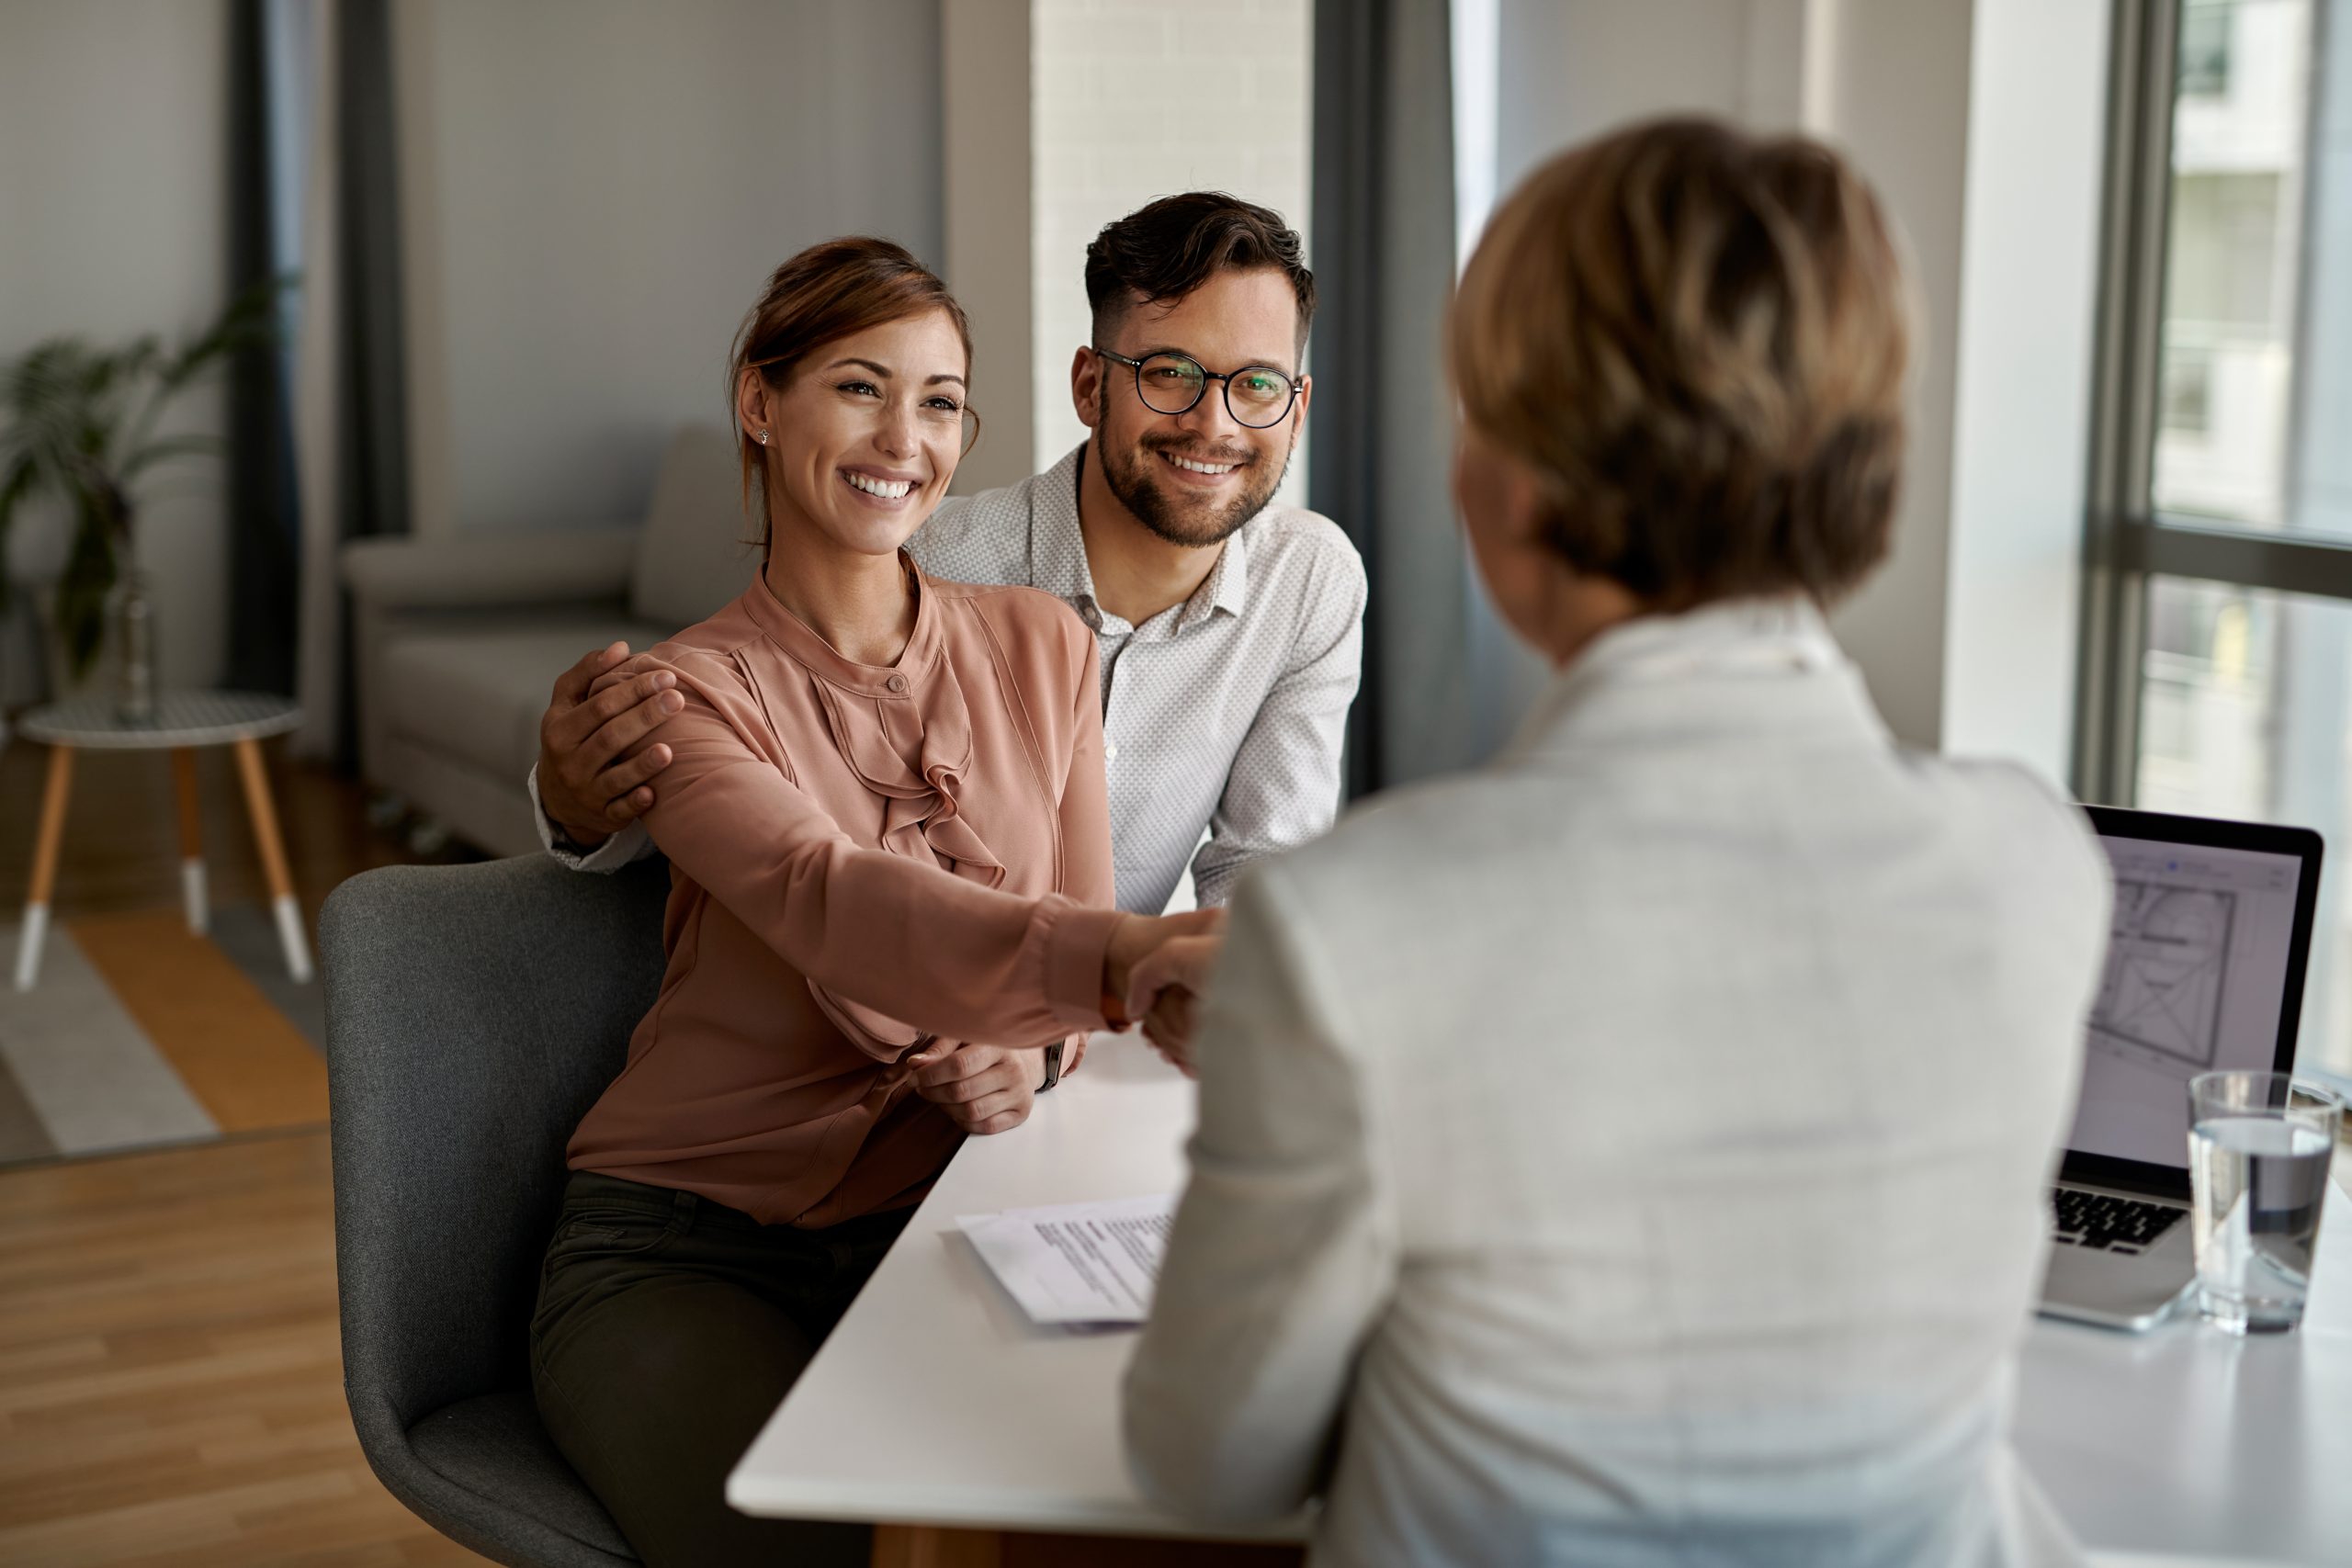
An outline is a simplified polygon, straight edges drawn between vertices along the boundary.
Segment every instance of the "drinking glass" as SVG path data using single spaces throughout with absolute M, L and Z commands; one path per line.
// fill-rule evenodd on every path
M 2283 1332 L 2295 1328 L 2301 1317 L 2343 1106 L 2338 1095 L 2283 1073 L 2233 1071 L 2203 1074 L 2189 1081 L 2191 1211 L 2199 1310 L 2209 1322 L 2236 1335 Z

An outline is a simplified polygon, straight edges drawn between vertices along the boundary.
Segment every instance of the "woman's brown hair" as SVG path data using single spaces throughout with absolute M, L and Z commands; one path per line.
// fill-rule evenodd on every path
M 822 345 L 887 323 L 935 311 L 944 311 L 957 330 L 969 367 L 973 343 L 967 315 L 943 282 L 905 248 L 886 239 L 852 236 L 827 241 L 798 253 L 775 268 L 736 335 L 728 380 L 729 420 L 736 426 L 744 506 L 758 526 L 757 543 L 764 553 L 769 542 L 766 450 L 742 430 L 735 411 L 743 371 L 756 368 L 768 387 L 782 391 L 803 363 Z
M 1872 195 L 1836 152 L 1804 138 L 1755 139 L 1712 121 L 1673 118 L 1637 126 L 1566 152 L 1529 176 L 1497 212 L 1465 272 L 1450 321 L 1450 365 L 1466 420 L 1539 476 L 1550 506 L 1546 542 L 1578 572 L 1611 579 L 1662 610 L 1734 595 L 1802 591 L 1825 603 L 1856 585 L 1886 554 L 1904 446 L 1903 400 L 1912 307 L 1888 224 Z

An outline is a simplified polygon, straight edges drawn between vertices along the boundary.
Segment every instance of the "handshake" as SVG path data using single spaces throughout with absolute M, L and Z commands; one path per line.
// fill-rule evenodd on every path
M 1104 1016 L 1121 1030 L 1140 1021 L 1146 1037 L 1167 1059 L 1189 1075 L 1196 999 L 1223 938 L 1224 911 L 1213 908 L 1169 917 L 1119 916 L 1104 954 L 1102 1001 Z M 991 1135 L 1022 1124 L 1031 1113 L 1040 1075 L 1041 1051 L 948 1041 L 939 1041 L 902 1059 L 917 1094 L 938 1106 L 962 1133 Z M 1081 1038 L 1063 1065 L 1065 1072 L 1076 1066 L 1084 1050 Z
M 1140 1021 L 1146 1038 L 1171 1063 L 1192 1075 L 1191 1047 L 1196 1021 L 1197 1000 L 1224 937 L 1225 911 L 1214 908 L 1160 917 L 1124 916 L 1114 926 L 1104 953 L 1104 1015 L 1121 1029 Z

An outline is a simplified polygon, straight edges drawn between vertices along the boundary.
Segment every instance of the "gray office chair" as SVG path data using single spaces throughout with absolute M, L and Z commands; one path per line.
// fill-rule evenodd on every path
M 639 1562 L 611 1519 L 544 1433 L 531 1396 L 526 1342 L 540 1261 L 559 1202 L 567 1136 L 623 1063 L 628 1034 L 653 1000 L 662 967 L 661 919 L 668 872 L 659 860 L 608 877 L 568 872 L 542 855 L 471 865 L 383 868 L 349 879 L 329 897 L 322 919 L 341 1324 L 347 1404 L 373 1471 L 401 1502 L 446 1535 L 512 1568 L 617 1568 Z

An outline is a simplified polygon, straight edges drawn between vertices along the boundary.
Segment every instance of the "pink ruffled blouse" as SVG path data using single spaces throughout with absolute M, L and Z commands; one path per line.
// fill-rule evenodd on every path
M 768 1222 L 817 1227 L 918 1201 L 962 1137 L 944 1113 L 914 1094 L 905 1057 L 942 1038 L 1033 1048 L 1101 1027 L 1102 960 L 1114 913 L 1095 639 L 1065 604 L 1030 588 L 957 585 L 920 575 L 916 627 L 895 667 L 848 661 L 755 582 L 729 608 L 652 651 L 677 677 L 687 705 L 661 731 L 674 754 L 644 821 L 673 868 L 663 935 L 669 962 L 657 1001 L 634 1032 L 625 1068 L 579 1125 L 568 1147 L 569 1166 L 698 1193 Z

